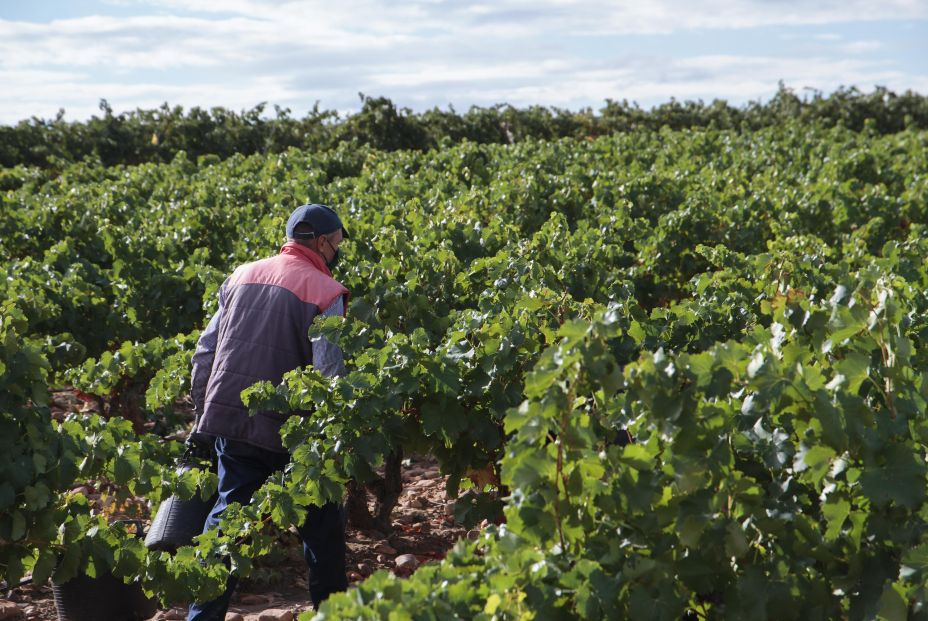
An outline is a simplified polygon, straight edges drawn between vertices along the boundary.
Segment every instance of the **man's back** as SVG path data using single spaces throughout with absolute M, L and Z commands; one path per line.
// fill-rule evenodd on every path
M 346 295 L 348 291 L 330 276 L 329 271 L 315 253 L 293 242 L 285 245 L 277 256 L 240 266 L 225 282 L 220 291 L 221 307 L 215 327 L 212 323 L 207 330 L 215 330 L 215 352 L 201 410 L 200 432 L 243 441 L 274 451 L 283 451 L 279 436 L 279 428 L 286 415 L 274 412 L 260 412 L 250 417 L 239 396 L 242 390 L 259 381 L 279 383 L 286 372 L 313 363 L 313 347 L 306 334 L 314 318 Z

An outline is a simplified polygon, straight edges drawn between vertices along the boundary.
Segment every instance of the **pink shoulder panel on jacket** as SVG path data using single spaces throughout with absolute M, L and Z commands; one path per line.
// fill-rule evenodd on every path
M 349 293 L 345 287 L 330 276 L 322 272 L 310 261 L 298 254 L 280 254 L 273 257 L 242 265 L 236 269 L 230 280 L 230 286 L 250 284 L 277 286 L 287 289 L 304 302 L 314 304 L 322 311 L 328 308 L 338 297 Z

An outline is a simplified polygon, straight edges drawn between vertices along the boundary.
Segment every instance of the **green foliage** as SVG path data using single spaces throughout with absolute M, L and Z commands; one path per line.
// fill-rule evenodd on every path
M 925 455 L 922 443 L 928 374 L 912 367 L 911 325 L 904 318 L 925 313 L 925 295 L 877 268 L 851 274 L 830 299 L 815 302 L 786 290 L 767 308 L 770 324 L 750 331 L 742 342 L 728 341 L 696 354 L 647 353 L 623 370 L 610 351 L 624 324 L 615 308 L 604 309 L 591 320 L 565 323 L 526 378 L 524 403 L 506 412 L 505 427 L 509 435 L 502 464 L 503 482 L 511 491 L 504 528 L 487 531 L 477 544 L 461 544 L 444 560 L 403 581 L 384 575 L 373 576 L 354 592 L 333 597 L 313 619 L 340 618 L 624 618 L 633 616 L 678 619 L 689 611 L 706 618 L 900 618 L 923 612 L 926 599 L 920 554 L 927 544 Z M 639 442 L 622 448 L 609 444 L 610 430 L 629 424 Z M 850 327 L 845 317 L 857 307 L 865 320 Z
M 925 617 L 926 507 L 928 244 L 928 139 L 917 116 L 920 99 L 844 92 L 804 103 L 784 89 L 771 104 L 743 109 L 674 103 L 649 113 L 611 102 L 600 116 L 505 108 L 415 115 L 382 99 L 365 98 L 362 115 L 321 127 L 339 138 L 310 150 L 212 157 L 197 151 L 134 167 L 83 162 L 49 173 L 23 167 L 6 171 L 0 234 L 4 310 L 2 402 L 4 454 L 14 455 L 0 488 L 0 570 L 9 579 L 33 570 L 37 579 L 113 568 L 171 602 L 215 596 L 231 570 L 245 576 L 307 505 L 341 498 L 347 480 L 370 481 L 395 449 L 434 454 L 455 497 L 475 470 L 500 474 L 456 508 L 469 523 L 503 510 L 506 522 L 403 581 L 382 572 L 322 607 L 320 618 L 849 618 Z M 197 470 L 179 478 L 171 466 L 180 448 L 151 434 L 137 435 L 126 420 L 72 417 L 56 424 L 45 406 L 47 383 L 67 382 L 104 397 L 130 384 L 145 394 L 147 414 L 156 418 L 188 389 L 186 371 L 198 329 L 215 309 L 217 287 L 235 265 L 274 253 L 290 209 L 309 200 L 336 205 L 352 234 L 337 276 L 353 293 L 347 320 L 328 319 L 311 330 L 340 343 L 349 371 L 337 380 L 297 368 L 278 385 L 258 384 L 242 393 L 251 409 L 296 412 L 282 431 L 293 462 L 257 492 L 251 505 L 230 507 L 221 526 L 174 555 L 149 553 L 114 515 L 70 491 L 76 482 L 97 481 L 122 500 L 138 493 L 155 505 L 168 494 L 209 493 L 215 477 Z M 626 427 L 638 441 L 623 448 L 612 441 Z M 912 105 L 912 119 L 900 123 L 890 112 Z M 214 140 L 247 140 L 231 129 Z M 501 118 L 514 139 L 499 137 Z
M 601 110 L 583 109 L 575 111 L 537 106 L 520 109 L 502 103 L 486 108 L 475 106 L 463 113 L 435 108 L 418 114 L 397 106 L 387 98 L 360 95 L 361 110 L 340 119 L 338 112 L 320 110 L 317 103 L 303 118 L 292 117 L 291 110 L 274 105 L 274 117 L 265 114 L 266 103 L 238 112 L 218 107 L 185 109 L 165 103 L 157 109 L 139 109 L 116 114 L 105 99 L 100 102 L 101 115 L 84 122 L 65 122 L 63 109 L 52 119 L 31 118 L 0 130 L 0 190 L 17 188 L 34 174 L 28 167 L 59 169 L 71 163 L 90 160 L 109 166 L 171 161 L 182 151 L 194 160 L 207 162 L 224 159 L 236 154 L 283 153 L 292 148 L 323 152 L 341 145 L 364 145 L 383 150 L 407 149 L 426 150 L 442 148 L 468 141 L 483 144 L 510 144 L 532 139 L 587 138 L 638 130 L 707 128 L 756 130 L 794 120 L 826 127 L 841 126 L 886 134 L 928 127 L 928 105 L 924 96 L 909 90 L 899 95 L 881 86 L 866 94 L 855 88 L 841 88 L 830 94 L 816 93 L 803 99 L 783 85 L 768 103 L 754 102 L 739 108 L 722 101 L 671 101 L 646 111 L 634 103 L 607 99 Z
M 109 414 L 125 413 L 119 410 L 132 410 L 136 416 L 146 415 L 155 422 L 154 432 L 165 433 L 178 424 L 174 414 L 175 403 L 190 391 L 189 372 L 193 352 L 199 332 L 195 331 L 189 334 L 181 334 L 171 338 L 157 337 L 145 343 L 124 342 L 115 352 L 105 351 L 98 359 L 88 358 L 79 366 L 73 367 L 63 374 L 63 379 L 86 394 L 110 398 Z M 144 402 L 141 397 L 144 391 Z
M 145 549 L 128 541 L 124 527 L 108 527 L 105 512 L 95 516 L 84 494 L 70 491 L 77 481 L 111 487 L 112 506 L 119 506 L 138 495 L 148 496 L 154 501 L 175 490 L 174 476 L 163 473 L 160 464 L 170 463 L 177 455 L 177 448 L 160 442 L 153 436 L 137 438 L 128 422 L 117 418 L 104 422 L 98 417 L 70 417 L 62 423 L 53 422 L 48 408 L 47 365 L 39 348 L 21 337 L 20 332 L 27 323 L 8 301 L 4 304 L 0 330 L 0 451 L 5 456 L 0 468 L 0 575 L 9 583 L 16 583 L 25 572 L 32 572 L 33 580 L 42 584 L 53 572 L 56 580 L 63 581 L 83 570 L 91 573 L 113 569 L 127 575 L 137 571 Z M 209 476 L 202 483 L 209 485 Z

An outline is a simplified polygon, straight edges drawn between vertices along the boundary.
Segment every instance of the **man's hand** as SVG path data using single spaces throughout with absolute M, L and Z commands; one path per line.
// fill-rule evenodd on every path
M 185 444 L 192 457 L 203 460 L 208 460 L 214 463 L 216 458 L 215 447 L 215 436 L 194 430 L 189 434 Z

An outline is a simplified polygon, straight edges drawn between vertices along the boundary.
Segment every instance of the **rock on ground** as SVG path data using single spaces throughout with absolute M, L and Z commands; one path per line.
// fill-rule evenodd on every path
M 173 608 L 160 612 L 153 617 L 152 616 L 152 621 L 181 621 L 187 618 L 187 610 L 185 606 L 184 608 Z
M 0 620 L 4 621 L 9 620 L 20 619 L 25 615 L 16 603 L 9 601 L 0 601 Z
M 268 609 L 257 615 L 248 615 L 245 619 L 245 621 L 293 621 L 294 617 L 293 613 L 289 610 L 283 609 Z

